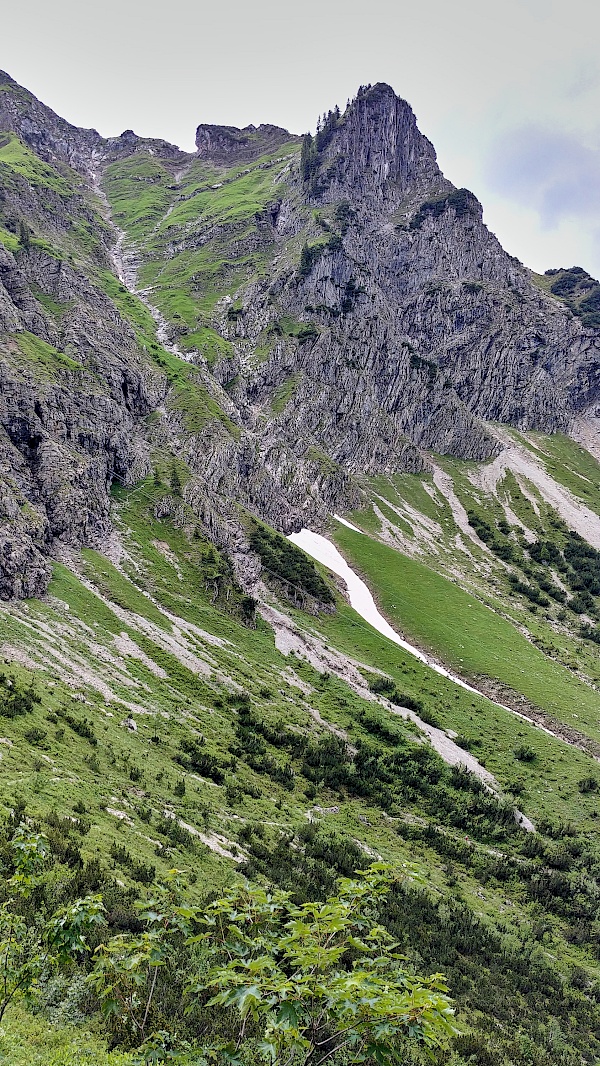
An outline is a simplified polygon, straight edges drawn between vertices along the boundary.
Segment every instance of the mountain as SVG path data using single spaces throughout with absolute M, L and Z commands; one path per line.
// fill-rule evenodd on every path
M 294 138 L 278 128 L 197 127 L 198 154 L 189 157 L 168 143 L 143 140 L 130 131 L 106 142 L 93 131 L 75 130 L 5 77 L 0 102 L 0 123 L 8 140 L 0 152 L 4 192 L 2 210 L 7 241 L 2 261 L 2 330 L 28 367 L 26 383 L 11 382 L 11 413 L 2 417 L 17 483 L 31 510 L 14 516 L 17 544 L 5 547 L 4 596 L 41 591 L 49 571 L 43 557 L 56 539 L 90 543 L 107 531 L 107 485 L 113 472 L 126 479 L 149 467 L 152 438 L 142 420 L 168 396 L 167 411 L 152 432 L 168 436 L 190 470 L 186 493 L 208 532 L 235 554 L 242 532 L 233 528 L 232 507 L 239 502 L 286 532 L 361 500 L 355 475 L 427 469 L 427 450 L 478 460 L 496 454 L 499 445 L 490 421 L 549 432 L 569 430 L 577 414 L 593 408 L 598 386 L 598 336 L 502 249 L 484 225 L 476 198 L 445 181 L 408 105 L 383 84 L 361 89 L 344 116 L 332 111 L 314 140 Z M 40 382 L 40 358 L 22 354 L 49 343 L 61 372 Z M 31 388 L 66 413 L 49 421 Z M 148 307 L 171 354 L 161 357 Z M 17 235 L 22 221 L 32 233 L 25 256 Z M 85 385 L 87 401 L 66 412 Z M 64 361 L 75 350 L 77 368 Z M 161 366 L 172 355 L 181 362 Z
M 571 1066 L 598 1060 L 600 842 L 597 831 L 600 745 L 600 487 L 598 283 L 577 266 L 535 274 L 505 252 L 484 224 L 477 197 L 445 179 L 409 105 L 384 84 L 362 87 L 344 113 L 334 108 L 303 138 L 274 126 L 197 126 L 195 153 L 127 131 L 112 139 L 68 124 L 7 75 L 0 74 L 0 582 L 1 862 L 12 871 L 10 838 L 17 824 L 42 829 L 53 850 L 33 901 L 40 912 L 101 890 L 112 935 L 141 933 L 135 902 L 178 866 L 194 902 L 227 885 L 235 868 L 305 899 L 321 898 L 369 858 L 419 865 L 425 881 L 395 887 L 383 919 L 416 970 L 445 971 L 464 1032 L 434 1056 L 439 1064 Z M 94 960 L 88 955 L 60 976 L 41 976 L 33 1015 L 15 1008 L 0 1046 L 9 1066 L 27 1061 L 34 1046 L 67 1062 L 97 1006 L 82 983 Z M 211 1026 L 189 1001 L 190 957 L 179 944 L 159 980 L 152 1027 L 192 1046 Z M 90 1033 L 97 1062 L 131 1062 L 132 1034 L 116 1015 Z M 396 637 L 392 642 L 372 625 L 364 587 L 349 604 L 343 560 L 362 576 Z M 401 1051 L 407 1064 L 425 1061 L 410 1043 Z M 34 929 L 34 903 L 23 912 Z

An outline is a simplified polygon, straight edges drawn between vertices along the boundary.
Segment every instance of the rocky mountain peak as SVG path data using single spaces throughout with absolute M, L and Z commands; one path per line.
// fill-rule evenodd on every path
M 199 157 L 230 165 L 236 162 L 247 162 L 263 154 L 276 150 L 278 146 L 299 139 L 285 129 L 271 124 L 251 125 L 241 129 L 236 127 L 206 124 L 200 124 L 196 131 L 196 144 Z
M 130 129 L 126 129 L 117 137 L 105 139 L 102 145 L 102 152 L 106 159 L 116 159 L 129 157 L 137 153 L 149 153 L 167 163 L 172 163 L 176 165 L 183 165 L 194 157 L 172 143 L 162 139 L 140 136 Z
M 534 281 L 486 229 L 476 197 L 446 181 L 409 105 L 384 83 L 362 87 L 343 113 L 331 110 L 302 141 L 278 126 L 197 126 L 195 158 L 165 141 L 140 137 L 128 128 L 115 139 L 76 129 L 7 77 L 0 87 L 0 308 L 0 457 L 11 486 L 0 506 L 9 528 L 0 551 L 1 596 L 28 595 L 47 584 L 46 556 L 59 543 L 94 543 L 109 530 L 107 484 L 149 473 L 153 451 L 179 456 L 189 472 L 185 499 L 213 541 L 244 560 L 246 537 L 232 513 L 231 500 L 282 530 L 323 523 L 328 513 L 358 506 L 363 476 L 426 468 L 429 451 L 482 460 L 498 451 L 488 421 L 547 431 L 568 430 L 576 413 L 596 403 L 600 392 L 600 336 L 594 329 L 597 295 L 580 272 L 571 270 Z M 222 169 L 222 178 L 199 182 L 198 159 Z M 95 210 L 101 185 L 105 217 Z M 32 151 L 11 143 L 17 135 Z M 183 354 L 174 371 L 170 357 Z
M 362 86 L 342 116 L 337 109 L 325 117 L 316 135 L 316 146 L 319 152 L 322 183 L 329 188 L 332 200 L 343 194 L 353 199 L 380 199 L 404 193 L 418 185 L 427 186 L 445 181 L 437 165 L 434 146 L 418 129 L 415 116 L 409 104 L 401 98 L 384 82 L 371 86 Z

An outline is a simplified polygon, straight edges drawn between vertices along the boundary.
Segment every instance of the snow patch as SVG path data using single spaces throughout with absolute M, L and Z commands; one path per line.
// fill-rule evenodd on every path
M 333 518 L 348 528 L 354 531 L 362 534 L 363 531 L 339 515 L 334 513 Z

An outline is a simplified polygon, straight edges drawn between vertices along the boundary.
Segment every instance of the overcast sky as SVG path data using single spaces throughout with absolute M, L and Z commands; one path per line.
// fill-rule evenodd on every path
M 299 133 L 314 128 L 318 114 L 352 97 L 360 84 L 385 80 L 412 105 L 421 130 L 435 143 L 441 168 L 454 184 L 471 188 L 483 203 L 485 220 L 509 251 L 535 269 L 580 264 L 600 278 L 600 0 L 429 0 L 426 4 L 408 0 L 164 0 L 99 0 L 23 0 L 3 14 L 0 66 L 69 121 L 113 136 L 128 127 L 141 134 L 163 137 L 192 150 L 195 127 L 201 121 L 243 126 L 269 121 Z

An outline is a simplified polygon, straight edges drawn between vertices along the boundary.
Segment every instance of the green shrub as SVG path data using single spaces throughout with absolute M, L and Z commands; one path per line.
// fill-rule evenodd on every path
M 34 727 L 24 734 L 25 738 L 30 744 L 42 746 L 46 746 L 45 743 L 47 736 L 47 732 L 42 729 Z
M 514 756 L 519 761 L 530 762 L 536 759 L 536 752 L 529 746 L 523 743 L 514 749 Z
M 592 774 L 579 780 L 577 783 L 578 790 L 583 794 L 591 792 L 595 792 L 598 788 L 599 783 L 597 777 L 596 779 Z
M 249 537 L 251 547 L 260 557 L 264 569 L 275 577 L 285 582 L 288 587 L 296 592 L 307 593 L 322 604 L 333 604 L 334 596 L 327 584 L 317 571 L 314 563 L 304 552 L 285 537 L 255 522 Z
M 384 676 L 376 676 L 369 678 L 368 682 L 369 688 L 374 693 L 386 696 L 390 698 L 396 693 L 396 685 L 392 678 Z
M 35 705 L 40 703 L 40 699 L 31 683 L 26 689 L 13 678 L 4 673 L 0 673 L 0 715 L 7 718 L 13 718 L 30 712 L 34 709 Z
M 65 706 L 57 708 L 57 715 L 69 725 L 69 726 L 76 734 L 85 739 L 93 746 L 97 746 L 98 742 L 94 732 L 93 725 L 86 718 L 82 719 L 77 718 L 70 713 Z

